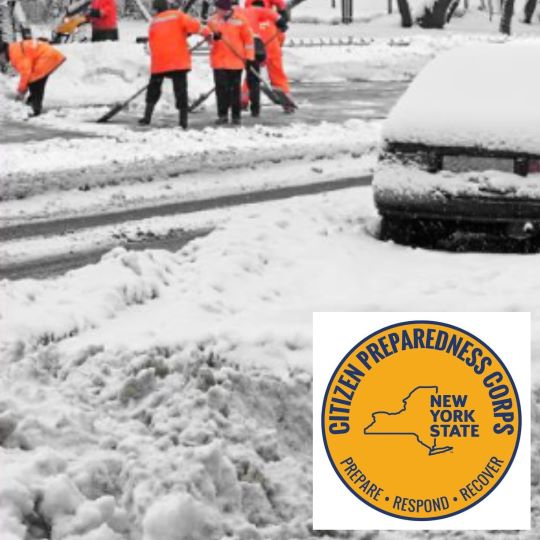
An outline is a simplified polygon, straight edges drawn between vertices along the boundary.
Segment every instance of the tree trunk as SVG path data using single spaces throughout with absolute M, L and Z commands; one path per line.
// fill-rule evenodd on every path
M 426 8 L 423 14 L 418 20 L 419 25 L 424 28 L 433 28 L 442 29 L 447 21 L 447 13 L 449 9 L 453 4 L 454 0 L 436 0 L 432 8 Z
M 504 0 L 502 7 L 502 13 L 500 22 L 500 26 L 499 28 L 500 32 L 505 34 L 510 35 L 511 31 L 511 23 L 514 11 L 514 0 Z
M 536 8 L 538 0 L 527 0 L 524 7 L 524 22 L 530 24 Z
M 413 24 L 412 18 L 409 5 L 408 0 L 397 0 L 398 7 L 401 17 L 401 23 L 402 27 L 408 28 L 412 26 Z

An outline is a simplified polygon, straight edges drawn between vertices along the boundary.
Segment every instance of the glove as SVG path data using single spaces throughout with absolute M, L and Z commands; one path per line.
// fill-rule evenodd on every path
M 218 31 L 219 32 L 214 32 L 212 35 L 214 41 L 217 41 L 221 39 L 222 35 L 222 33 Z
M 22 92 L 21 91 L 17 91 L 15 98 L 18 101 L 24 101 L 26 93 L 26 91 Z
M 276 21 L 276 27 L 282 32 L 286 32 L 288 28 L 288 25 L 286 20 L 282 17 Z
M 91 18 L 101 18 L 101 11 L 98 9 L 93 8 L 89 10 L 88 15 Z

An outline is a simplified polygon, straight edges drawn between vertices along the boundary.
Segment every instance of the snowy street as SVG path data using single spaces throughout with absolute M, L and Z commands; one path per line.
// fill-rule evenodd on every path
M 375 206 L 372 182 L 387 116 L 425 64 L 440 54 L 470 44 L 503 47 L 507 41 L 527 44 L 540 39 L 540 24 L 526 25 L 515 19 L 515 36 L 502 38 L 495 21 L 475 8 L 443 30 L 403 29 L 378 1 L 370 0 L 352 25 L 338 25 L 329 0 L 308 0 L 298 8 L 289 39 L 365 37 L 362 45 L 285 46 L 284 57 L 298 111 L 289 116 L 263 97 L 260 119 L 243 114 L 241 127 L 215 126 L 216 104 L 213 96 L 190 119 L 190 129 L 180 130 L 170 81 L 166 81 L 150 127 L 137 124 L 145 106 L 142 96 L 105 125 L 95 120 L 148 82 L 148 51 L 134 39 L 147 31 L 142 20 L 121 20 L 119 42 L 62 44 L 67 60 L 49 79 L 43 115 L 30 119 L 27 106 L 14 100 L 17 74 L 0 72 L 0 540 L 296 540 L 333 538 L 395 540 L 403 538 L 537 540 L 540 522 L 540 254 L 429 250 L 379 240 L 381 219 Z M 532 322 L 532 525 L 527 531 L 312 531 L 312 449 L 313 419 L 312 314 L 316 311 L 462 311 L 530 311 Z M 188 87 L 191 101 L 213 86 L 206 53 L 196 56 Z M 310 2 L 321 8 L 315 17 Z
M 296 83 L 295 88 L 295 97 L 301 108 L 295 113 L 294 121 L 309 124 L 317 124 L 323 121 L 340 123 L 350 119 L 360 119 L 367 120 L 384 118 L 390 108 L 407 87 L 407 81 L 359 81 L 349 82 Z M 3 143 L 12 143 L 27 141 L 41 141 L 57 137 L 61 137 L 66 139 L 84 136 L 85 132 L 56 129 L 45 125 L 15 120 L 5 121 L 7 131 Z M 276 127 L 290 124 L 291 118 L 282 114 L 278 114 L 279 108 L 269 103 L 263 109 L 263 121 L 265 125 Z M 118 125 L 137 132 L 147 132 L 149 128 L 140 126 L 135 122 L 132 113 L 122 112 L 110 121 L 110 125 Z M 195 114 L 191 122 L 191 129 L 202 130 L 212 123 L 214 112 L 207 107 Z M 152 128 L 167 128 L 176 123 L 176 115 L 174 110 L 168 110 L 157 119 Z M 246 115 L 243 124 L 247 127 L 261 123 L 261 119 L 252 119 Z M 97 136 L 90 131 L 86 135 L 91 138 Z M 100 117 L 97 111 L 94 116 Z

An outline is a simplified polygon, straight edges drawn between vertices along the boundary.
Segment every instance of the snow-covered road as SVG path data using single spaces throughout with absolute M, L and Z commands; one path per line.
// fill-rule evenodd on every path
M 262 117 L 253 120 L 247 112 L 243 118 L 243 125 L 248 126 L 259 124 L 275 127 L 287 126 L 294 122 L 301 122 L 309 125 L 317 124 L 323 121 L 334 123 L 354 119 L 370 120 L 384 118 L 406 88 L 409 83 L 402 81 L 365 81 L 347 82 L 337 82 L 305 83 L 294 83 L 294 95 L 299 108 L 293 117 L 282 114 L 278 106 L 267 103 L 263 106 Z M 84 137 L 97 137 L 89 125 L 87 133 L 83 130 L 70 130 L 67 126 L 62 129 L 51 127 L 45 122 L 6 120 L 2 122 L 2 144 L 36 141 L 42 141 L 59 137 L 70 139 Z M 169 128 L 177 124 L 177 111 L 172 107 L 164 110 L 154 117 L 152 126 L 148 127 L 139 126 L 137 122 L 137 110 L 123 111 L 109 121 L 110 125 L 122 126 L 137 132 L 145 132 L 158 128 Z M 190 116 L 190 130 L 201 130 L 212 125 L 216 115 L 213 107 L 206 106 Z M 102 108 L 90 108 L 80 108 L 84 113 L 89 115 L 93 113 L 96 119 L 102 114 Z M 50 111 L 53 119 L 56 111 Z
M 120 246 L 131 250 L 160 249 L 176 251 L 195 238 L 208 234 L 213 228 L 208 226 L 187 231 L 181 228 L 170 229 L 164 234 L 156 234 L 150 229 L 145 231 L 142 221 L 157 217 L 172 216 L 177 217 L 213 209 L 239 206 L 334 191 L 362 185 L 370 185 L 372 179 L 371 175 L 366 175 L 268 189 L 205 199 L 146 207 L 125 211 L 26 224 L 0 228 L 0 241 L 17 240 L 24 245 L 24 241 L 38 241 L 42 243 L 49 237 L 55 242 L 57 236 L 63 237 L 81 232 L 81 236 L 94 236 L 97 229 L 110 225 L 123 226 L 132 221 L 139 224 L 139 228 L 135 236 L 112 234 L 110 243 L 103 243 L 98 247 L 91 243 L 84 249 L 75 254 L 71 250 L 54 254 L 46 254 L 12 263 L 0 263 L 0 278 L 20 279 L 25 278 L 42 278 L 62 274 L 69 270 L 97 262 L 107 251 Z

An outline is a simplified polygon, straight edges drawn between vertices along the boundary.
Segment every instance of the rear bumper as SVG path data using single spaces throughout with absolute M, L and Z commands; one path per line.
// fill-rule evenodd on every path
M 381 215 L 391 217 L 485 223 L 525 222 L 540 223 L 540 173 L 524 177 L 513 174 L 494 171 L 461 173 L 452 173 L 448 171 L 430 173 L 412 165 L 401 165 L 394 162 L 382 161 L 374 176 L 373 184 L 375 203 Z

